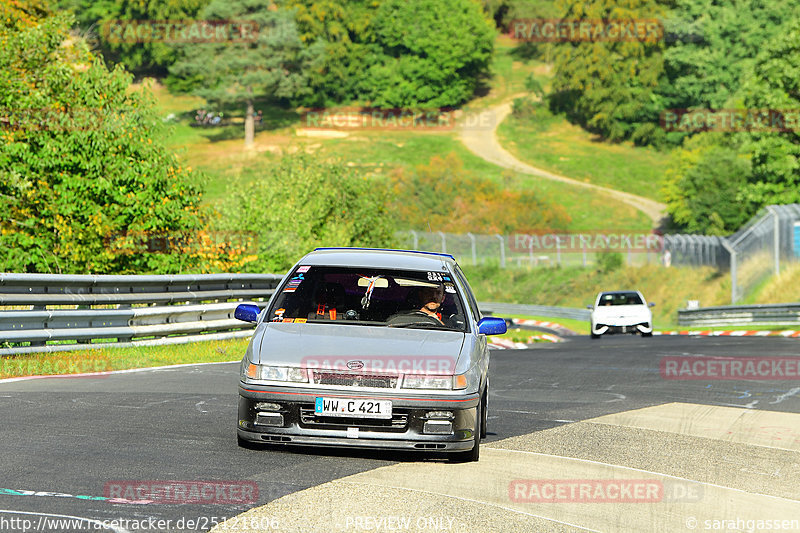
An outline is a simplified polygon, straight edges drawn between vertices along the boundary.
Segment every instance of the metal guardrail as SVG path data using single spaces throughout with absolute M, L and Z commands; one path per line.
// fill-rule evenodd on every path
M 7 309 L 0 310 L 0 355 L 8 355 L 47 351 L 65 351 L 98 347 L 186 343 L 201 340 L 215 340 L 248 336 L 253 325 L 232 318 L 235 308 L 242 300 L 264 306 L 283 277 L 275 274 L 238 274 L 129 276 L 22 274 L 0 274 L 0 305 Z M 147 306 L 131 307 L 137 304 L 156 304 Z
M 684 326 L 707 326 L 711 327 L 724 326 L 747 325 L 800 325 L 800 303 L 795 304 L 766 304 L 739 306 L 720 306 L 678 311 L 678 324 Z
M 565 318 L 584 321 L 589 321 L 591 311 L 587 309 L 563 307 L 520 304 L 497 303 L 491 302 L 478 303 L 481 311 L 485 313 L 500 314 L 512 314 L 532 316 L 539 316 L 559 318 Z
M 235 307 L 244 300 L 264 307 L 283 276 L 272 274 L 150 275 L 62 275 L 40 274 L 0 274 L 0 356 L 49 351 L 66 351 L 93 348 L 173 344 L 249 336 L 253 325 L 232 318 Z M 494 303 L 483 303 L 479 306 L 486 312 L 570 318 L 588 320 L 589 310 L 544 306 Z

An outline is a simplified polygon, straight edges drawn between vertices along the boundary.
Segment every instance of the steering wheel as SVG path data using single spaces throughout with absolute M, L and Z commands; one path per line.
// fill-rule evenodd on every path
M 418 310 L 396 314 L 390 317 L 387 321 L 387 325 L 391 326 L 394 325 L 401 326 L 415 324 L 428 324 L 441 326 L 442 324 L 438 319 Z

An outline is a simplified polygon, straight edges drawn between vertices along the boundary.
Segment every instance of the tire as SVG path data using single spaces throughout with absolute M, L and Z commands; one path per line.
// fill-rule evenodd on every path
M 646 333 L 642 332 L 641 335 L 643 337 L 652 337 L 653 335 L 653 333 L 652 332 Z
M 485 439 L 487 435 L 488 404 L 488 379 L 486 384 L 482 398 L 481 420 L 480 433 L 480 438 Z
M 481 413 L 483 409 L 483 396 L 481 400 L 476 408 L 475 425 L 473 432 L 474 438 L 474 445 L 472 449 L 467 451 L 451 453 L 448 458 L 450 462 L 464 463 L 469 462 L 475 462 L 479 460 L 480 448 L 480 443 L 482 428 L 481 421 L 482 417 Z
M 597 334 L 591 333 L 590 335 L 592 339 L 598 339 L 602 336 Z

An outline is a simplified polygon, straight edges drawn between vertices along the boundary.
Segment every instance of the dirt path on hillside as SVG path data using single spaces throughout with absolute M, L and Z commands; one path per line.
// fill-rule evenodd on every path
M 658 227 L 665 214 L 666 206 L 656 201 L 632 194 L 562 176 L 527 164 L 519 160 L 501 146 L 497 137 L 497 129 L 504 119 L 511 113 L 512 105 L 511 100 L 481 112 L 478 116 L 471 119 L 466 119 L 460 131 L 460 139 L 471 152 L 485 160 L 498 166 L 519 172 L 590 189 L 606 194 L 643 212 L 653 221 L 654 227 Z

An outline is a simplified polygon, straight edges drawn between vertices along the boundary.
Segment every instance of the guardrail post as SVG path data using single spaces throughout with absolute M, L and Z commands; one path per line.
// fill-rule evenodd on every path
M 504 237 L 496 233 L 496 237 L 500 240 L 500 248 L 501 268 L 505 268 L 506 266 L 505 247 L 505 241 Z
M 469 237 L 471 241 L 471 249 L 472 261 L 473 265 L 477 265 L 476 250 L 476 239 L 474 235 L 472 233 L 468 232 L 467 234 Z
M 413 244 L 412 249 L 414 250 L 418 250 L 418 237 L 417 232 L 413 230 L 409 230 L 412 235 L 413 239 Z
M 722 245 L 729 251 L 730 255 L 731 288 L 731 304 L 735 306 L 737 299 L 737 291 L 738 293 L 737 284 L 737 254 L 735 250 L 727 240 L 723 238 L 721 240 Z
M 780 273 L 780 221 L 779 216 L 773 205 L 771 205 L 766 207 L 769 212 L 773 215 L 773 250 L 774 270 L 777 277 Z
M 442 231 L 438 231 L 439 236 L 440 234 L 441 240 L 441 251 L 442 253 L 446 253 L 446 237 L 444 233 Z
M 560 236 L 556 234 L 556 240 L 555 238 L 556 244 L 557 263 L 560 267 L 561 266 L 561 262 L 560 241 Z

